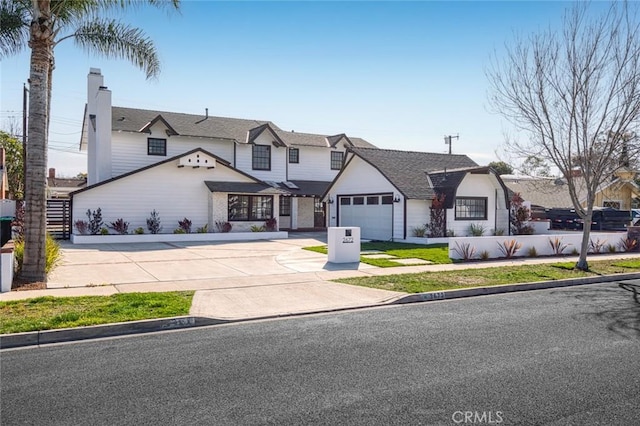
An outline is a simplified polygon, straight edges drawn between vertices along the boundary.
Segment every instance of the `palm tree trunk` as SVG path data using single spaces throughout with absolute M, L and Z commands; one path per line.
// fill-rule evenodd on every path
M 28 282 L 46 281 L 45 265 L 46 213 L 46 175 L 47 157 L 49 68 L 51 64 L 53 37 L 51 25 L 50 0 L 33 0 L 34 13 L 31 25 L 31 36 L 30 40 L 31 54 L 30 75 L 28 139 L 25 162 L 28 166 L 26 171 L 25 194 L 25 243 L 23 263 L 20 278 Z

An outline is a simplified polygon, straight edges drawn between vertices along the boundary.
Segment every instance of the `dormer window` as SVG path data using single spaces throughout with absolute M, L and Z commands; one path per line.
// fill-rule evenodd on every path
M 148 155 L 166 156 L 166 139 L 154 138 L 147 138 L 148 146 Z

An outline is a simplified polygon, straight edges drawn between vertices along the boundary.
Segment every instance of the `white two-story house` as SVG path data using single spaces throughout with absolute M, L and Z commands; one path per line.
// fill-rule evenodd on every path
M 111 106 L 111 95 L 99 70 L 92 68 L 88 76 L 88 98 L 85 110 L 80 148 L 88 154 L 88 186 L 72 195 L 72 220 L 85 219 L 86 211 L 101 208 L 104 222 L 109 223 L 121 218 L 129 222 L 131 228 L 144 227 L 151 211 L 157 210 L 165 226 L 164 232 L 171 232 L 184 217 L 190 219 L 195 227 L 206 225 L 214 231 L 216 223 L 230 222 L 234 230 L 244 230 L 273 218 L 277 218 L 278 228 L 296 230 L 326 227 L 326 209 L 321 197 L 342 167 L 346 151 L 352 147 L 376 148 L 363 139 L 349 137 L 344 134 L 330 136 L 284 131 L 270 121 L 215 117 L 206 114 L 198 115 Z

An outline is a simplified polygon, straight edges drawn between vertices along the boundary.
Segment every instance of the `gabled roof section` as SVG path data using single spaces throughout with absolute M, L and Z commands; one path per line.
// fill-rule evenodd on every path
M 331 136 L 327 136 L 326 139 L 329 146 L 333 148 L 342 140 L 344 139 L 348 146 L 354 146 L 354 145 L 351 141 L 346 135 L 346 134 L 342 133 L 337 135 Z
M 272 122 L 264 120 L 243 119 L 171 112 L 147 110 L 114 106 L 112 110 L 112 132 L 131 132 L 138 133 L 145 128 L 148 124 L 159 116 L 177 135 L 231 140 L 237 143 L 248 143 L 247 133 L 251 131 L 251 139 L 253 134 L 266 130 L 261 126 L 268 125 L 277 141 L 285 146 L 297 145 L 302 146 L 308 146 L 327 147 L 327 135 L 292 132 L 282 130 Z M 349 141 L 356 147 L 376 148 L 375 146 L 360 138 L 350 137 Z
M 497 181 L 503 189 L 505 196 L 505 202 L 508 204 L 509 199 L 508 190 L 504 183 L 497 173 L 487 166 L 482 167 L 468 167 L 430 172 L 429 177 L 432 183 L 435 194 L 445 194 L 445 208 L 453 208 L 455 196 L 458 187 L 467 174 L 493 174 Z
M 432 186 L 437 184 L 430 179 L 429 172 L 446 170 L 478 168 L 477 164 L 466 155 L 431 153 L 423 152 L 360 148 L 354 147 L 348 150 L 375 168 L 407 198 L 414 199 L 433 199 L 435 194 Z M 466 172 L 461 172 L 463 177 Z
M 116 181 L 161 165 L 179 160 L 181 158 L 199 152 L 214 158 L 216 162 L 225 166 L 244 176 L 249 178 L 255 182 L 262 182 L 252 176 L 240 170 L 236 169 L 226 160 L 201 148 L 196 148 L 191 150 L 152 164 L 115 177 L 83 188 L 70 194 L 72 196 L 79 193 Z
M 246 143 L 251 144 L 255 143 L 255 141 L 263 132 L 267 131 L 271 134 L 274 139 L 273 142 L 274 146 L 279 147 L 286 147 L 286 144 L 274 130 L 269 123 L 265 123 L 248 131 L 247 136 Z
M 165 120 L 161 114 L 158 114 L 157 116 L 143 126 L 138 132 L 145 133 L 150 133 L 153 126 L 159 122 L 163 124 L 166 128 L 166 132 L 167 136 L 179 135 L 177 131 Z

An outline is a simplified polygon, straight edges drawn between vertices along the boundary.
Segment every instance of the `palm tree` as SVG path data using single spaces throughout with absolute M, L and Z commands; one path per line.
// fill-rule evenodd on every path
M 25 247 L 21 279 L 27 282 L 45 282 L 46 192 L 47 142 L 55 46 L 64 40 L 73 39 L 79 47 L 90 53 L 101 54 L 108 58 L 127 59 L 146 73 L 147 78 L 157 77 L 160 69 L 158 56 L 153 43 L 142 31 L 112 19 L 104 19 L 99 16 L 113 9 L 141 4 L 135 0 L 0 0 L 0 59 L 20 52 L 28 46 L 31 50 L 29 103 L 28 140 L 25 162 L 28 166 L 25 172 Z M 164 1 L 160 0 L 146 0 L 147 4 L 157 7 L 179 8 L 179 0 Z

